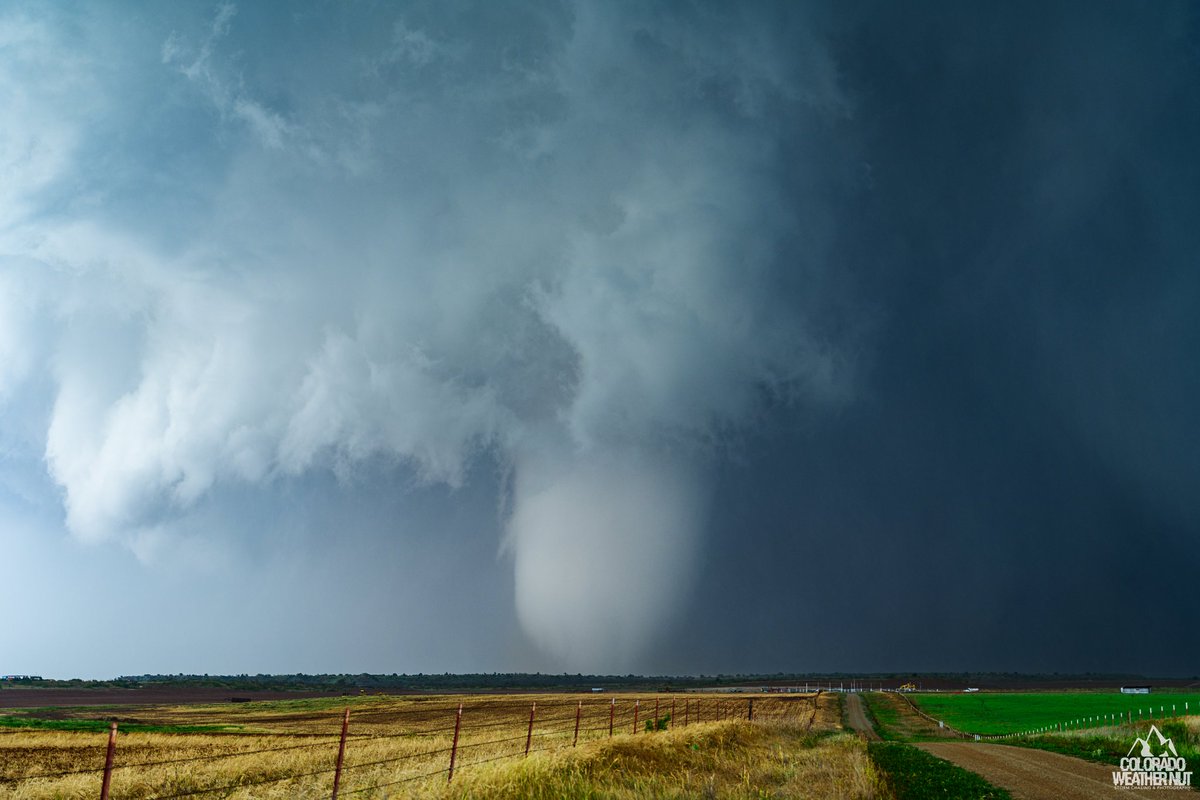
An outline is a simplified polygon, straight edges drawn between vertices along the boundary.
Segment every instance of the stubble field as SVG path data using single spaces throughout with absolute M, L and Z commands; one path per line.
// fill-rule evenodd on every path
M 339 797 L 393 798 L 546 797 L 794 797 L 885 798 L 860 739 L 840 733 L 840 704 L 836 696 L 606 695 L 543 695 L 326 698 L 270 702 L 31 709 L 7 712 L 0 733 L 0 796 L 16 798 L 98 798 L 111 718 L 119 722 L 111 789 L 113 799 L 162 800 L 187 797 L 258 798 L 317 798 L 331 795 L 345 708 L 350 710 Z M 452 752 L 455 760 L 453 780 L 448 780 Z

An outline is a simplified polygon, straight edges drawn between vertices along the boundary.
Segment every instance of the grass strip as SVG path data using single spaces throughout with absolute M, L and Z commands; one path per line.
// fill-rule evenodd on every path
M 865 714 L 873 725 L 878 735 L 885 741 L 904 741 L 904 737 L 898 734 L 896 730 L 899 724 L 899 711 L 871 697 L 872 693 L 865 692 L 860 694 Z
M 868 755 L 878 770 L 883 773 L 898 800 L 926 800 L 933 797 L 942 800 L 1012 800 L 1009 792 L 993 785 L 978 775 L 909 745 L 890 742 L 868 743 Z
M 1116 734 L 1046 734 L 1033 737 L 1016 737 L 1005 744 L 1049 751 L 1108 765 L 1117 765 L 1120 759 L 1128 755 L 1136 737 L 1146 735 L 1146 730 L 1131 730 Z M 1200 735 L 1181 722 L 1173 721 L 1158 726 L 1163 735 L 1172 741 L 1178 755 L 1186 759 L 1189 764 L 1200 763 Z

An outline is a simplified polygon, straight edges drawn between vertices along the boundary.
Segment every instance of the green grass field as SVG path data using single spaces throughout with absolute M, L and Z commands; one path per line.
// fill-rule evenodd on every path
M 1011 693 L 998 692 L 915 694 L 909 696 L 924 712 L 962 731 L 984 734 L 999 734 L 1024 731 L 1084 719 L 1083 728 L 1100 727 L 1106 725 L 1105 715 L 1122 714 L 1122 721 L 1129 719 L 1125 715 L 1132 711 L 1134 723 L 1192 714 L 1200 714 L 1200 693 L 1168 693 L 1145 695 L 1123 695 L 1115 692 L 1067 692 Z
M 0 715 L 0 729 L 25 729 L 72 732 L 107 732 L 110 724 L 108 720 L 94 719 L 44 719 L 21 716 Z M 129 723 L 122 723 L 121 730 L 125 732 L 158 733 L 225 733 L 241 731 L 241 726 L 227 725 L 160 725 Z

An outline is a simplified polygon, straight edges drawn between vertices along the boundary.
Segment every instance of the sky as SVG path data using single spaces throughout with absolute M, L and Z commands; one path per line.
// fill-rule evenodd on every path
M 0 672 L 73 678 L 149 673 L 441 672 L 670 673 L 937 671 L 1120 672 L 1190 677 L 1198 671 L 1200 523 L 1200 10 L 1190 3 L 766 3 L 515 2 L 16 3 L 0 10 Z

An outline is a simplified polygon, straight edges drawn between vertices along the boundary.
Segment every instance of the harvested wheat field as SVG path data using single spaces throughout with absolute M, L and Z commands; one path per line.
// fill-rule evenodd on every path
M 108 739 L 106 711 L 119 714 L 110 786 L 113 800 L 163 800 L 186 797 L 263 798 L 329 797 L 337 775 L 340 797 L 687 797 L 691 796 L 868 798 L 878 796 L 874 774 L 859 740 L 840 734 L 838 700 L 833 696 L 753 697 L 642 694 L 597 697 L 572 695 L 452 696 L 330 698 L 262 703 L 31 710 L 7 718 L 14 727 L 0 734 L 0 796 L 15 798 L 96 798 L 102 781 Z M 341 773 L 336 772 L 345 710 L 349 713 Z

